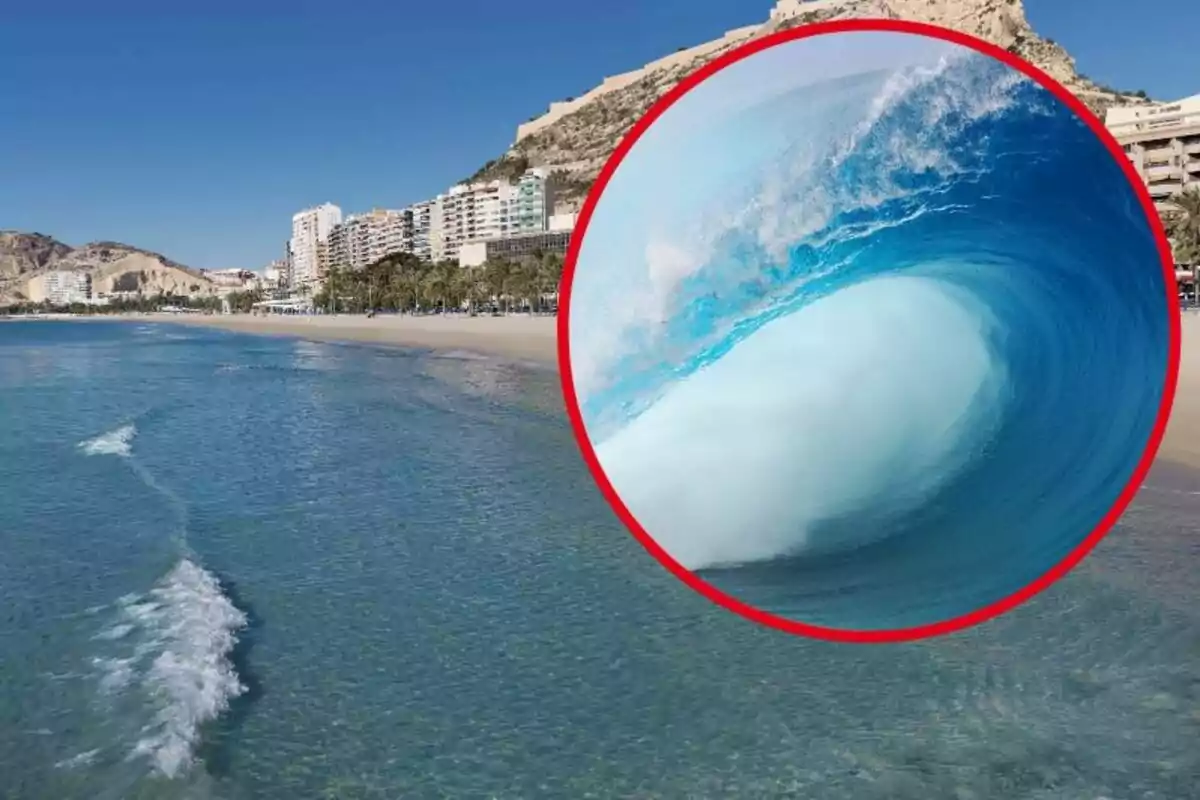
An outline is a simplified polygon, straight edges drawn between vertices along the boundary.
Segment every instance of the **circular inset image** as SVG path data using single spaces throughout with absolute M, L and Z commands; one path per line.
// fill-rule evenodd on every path
M 652 553 L 693 588 L 752 619 L 798 633 L 853 642 L 915 639 L 956 630 L 1012 608 L 1064 575 L 1110 528 L 1139 486 L 1166 427 L 1178 364 L 1179 308 L 1169 250 L 1149 197 L 1118 146 L 1084 105 L 1041 72 L 993 46 L 951 31 L 910 23 L 859 20 L 796 29 L 752 43 L 708 65 L 658 102 L 621 144 L 586 201 L 566 269 L 559 347 L 568 410 L 589 467 L 617 514 Z

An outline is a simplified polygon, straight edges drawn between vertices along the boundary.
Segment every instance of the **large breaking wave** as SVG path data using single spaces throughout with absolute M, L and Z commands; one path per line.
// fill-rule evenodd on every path
M 1153 230 L 1122 170 L 1091 130 L 1049 92 L 1000 62 L 963 49 L 928 64 L 817 83 L 753 108 L 677 144 L 697 171 L 719 171 L 723 160 L 743 159 L 719 191 L 695 191 L 685 221 L 650 229 L 636 273 L 617 270 L 603 237 L 616 236 L 621 209 L 639 202 L 622 172 L 657 159 L 650 136 L 635 146 L 594 211 L 571 287 L 570 336 L 573 380 L 588 433 L 609 480 L 642 526 L 673 558 L 744 601 L 808 623 L 865 629 L 908 627 L 967 613 L 1026 586 L 1077 547 L 1103 518 L 1132 477 L 1153 430 L 1164 391 L 1171 339 L 1168 295 Z

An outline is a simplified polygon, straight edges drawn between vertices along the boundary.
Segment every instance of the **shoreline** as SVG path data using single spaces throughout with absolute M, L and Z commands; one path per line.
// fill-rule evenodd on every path
M 557 370 L 557 316 L 518 315 L 473 317 L 454 315 L 406 316 L 320 315 L 314 316 L 192 315 L 164 313 L 133 313 L 96 316 L 44 315 L 41 320 L 108 321 L 205 327 L 252 335 L 289 337 L 334 343 L 350 342 L 446 351 L 455 350 L 506 358 Z M 1181 320 L 1181 355 L 1178 382 L 1171 418 L 1155 460 L 1200 470 L 1200 315 L 1184 313 Z M 33 321 L 10 317 L 0 321 Z
M 364 343 L 445 351 L 458 350 L 531 362 L 544 367 L 557 367 L 557 317 L 514 314 L 503 316 L 430 315 L 426 316 L 384 315 L 368 318 L 364 315 L 290 315 L 256 316 L 248 314 L 212 315 L 163 313 L 159 312 L 84 316 L 40 317 L 45 320 L 56 319 L 86 322 L 118 322 L 205 327 L 252 335 L 300 338 L 331 343 Z

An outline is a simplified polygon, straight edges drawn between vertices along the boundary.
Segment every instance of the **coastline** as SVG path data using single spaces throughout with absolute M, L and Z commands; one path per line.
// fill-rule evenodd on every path
M 254 335 L 297 337 L 315 341 L 368 343 L 439 350 L 461 350 L 537 363 L 540 367 L 557 365 L 556 317 L 519 314 L 469 317 L 464 315 L 395 316 L 387 315 L 370 318 L 360 315 L 288 315 L 256 316 L 248 314 L 215 315 L 155 313 L 132 313 L 128 314 L 69 318 L 81 321 L 115 321 L 207 327 Z
M 48 315 L 42 319 L 65 319 L 75 321 L 113 321 L 200 326 L 254 335 L 297 337 L 315 341 L 368 343 L 439 350 L 463 350 L 535 363 L 542 367 L 557 368 L 557 317 L 512 314 L 507 316 L 379 316 L 371 319 L 357 315 L 304 316 L 196 315 L 161 313 L 133 313 L 88 317 Z M 1178 384 L 1171 418 L 1156 460 L 1200 470 L 1200 315 L 1184 313 L 1181 320 L 1182 344 Z

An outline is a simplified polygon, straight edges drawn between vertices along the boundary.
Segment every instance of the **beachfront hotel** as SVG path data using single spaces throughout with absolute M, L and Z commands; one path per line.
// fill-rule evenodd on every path
M 1111 108 L 1106 113 L 1106 125 L 1122 147 L 1147 187 L 1160 213 L 1169 213 L 1174 209 L 1170 199 L 1188 189 L 1200 187 L 1200 94 L 1174 102 Z
M 329 202 L 304 210 L 294 215 L 292 221 L 292 236 L 290 242 L 291 261 L 290 282 L 292 290 L 307 291 L 317 291 L 328 264 L 328 240 L 333 228 L 342 222 L 342 210 Z

